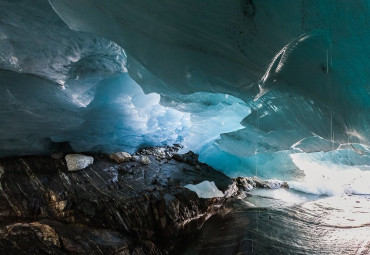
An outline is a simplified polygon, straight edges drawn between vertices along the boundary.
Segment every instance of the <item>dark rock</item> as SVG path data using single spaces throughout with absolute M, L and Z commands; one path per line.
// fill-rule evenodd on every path
M 236 184 L 240 190 L 249 191 L 253 189 L 254 188 L 263 188 L 272 189 L 285 188 L 289 188 L 287 182 L 284 182 L 276 180 L 262 180 L 257 177 L 238 177 L 234 179 L 233 179 Z
M 199 163 L 198 159 L 198 155 L 191 151 L 190 151 L 185 154 L 183 154 L 183 155 L 185 162 L 193 166 L 195 166 Z
M 173 155 L 173 159 L 174 159 L 180 162 L 185 162 L 185 160 L 183 156 L 181 155 L 183 154 L 174 153 Z
M 187 153 L 183 162 L 171 158 L 180 148 L 162 147 L 142 150 L 135 155 L 148 157 L 152 163 L 145 165 L 131 161 L 118 164 L 105 156 L 94 156 L 94 162 L 82 171 L 68 172 L 66 162 L 62 159 L 54 159 L 42 156 L 32 156 L 16 158 L 0 159 L 0 224 L 0 254 L 33 254 L 55 254 L 78 253 L 105 254 L 156 254 L 167 253 L 184 237 L 195 233 L 211 215 L 224 210 L 226 198 L 201 199 L 193 192 L 183 187 L 187 184 L 199 183 L 205 180 L 214 181 L 217 187 L 224 192 L 234 183 L 230 178 L 208 166 L 199 162 L 195 153 Z

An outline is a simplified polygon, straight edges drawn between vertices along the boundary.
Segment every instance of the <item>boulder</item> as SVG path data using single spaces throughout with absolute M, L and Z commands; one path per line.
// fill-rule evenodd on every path
M 116 152 L 116 153 L 109 155 L 110 159 L 114 160 L 118 163 L 120 163 L 127 162 L 131 160 L 131 155 L 129 153 L 125 152 Z
M 141 163 L 145 165 L 147 165 L 151 163 L 150 159 L 146 156 L 142 156 L 141 159 Z
M 67 165 L 68 171 L 76 171 L 81 170 L 94 163 L 94 159 L 93 157 L 80 154 L 69 154 L 65 156 L 65 158 Z

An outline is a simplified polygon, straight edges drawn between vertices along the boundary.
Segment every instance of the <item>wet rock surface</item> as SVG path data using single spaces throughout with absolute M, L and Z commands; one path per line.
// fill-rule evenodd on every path
M 137 152 L 130 161 L 119 163 L 105 155 L 91 155 L 94 159 L 94 163 L 77 172 L 69 172 L 64 158 L 40 156 L 34 156 L 0 159 L 0 254 L 165 254 L 170 252 L 182 238 L 196 232 L 210 216 L 226 210 L 225 201 L 237 193 L 237 185 L 228 177 L 209 166 L 198 161 L 197 155 L 191 152 L 182 155 L 177 153 L 180 147 L 147 148 Z M 188 184 L 197 184 L 205 180 L 214 181 L 219 190 L 227 194 L 225 197 L 208 199 L 200 198 L 193 192 L 183 187 Z M 148 161 L 136 160 L 147 156 Z

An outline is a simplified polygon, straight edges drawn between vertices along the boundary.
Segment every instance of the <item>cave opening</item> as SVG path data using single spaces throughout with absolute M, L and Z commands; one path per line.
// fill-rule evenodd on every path
M 94 241 L 101 251 L 128 252 L 122 254 L 241 254 L 365 254 L 369 253 L 370 177 L 370 76 L 367 70 L 370 58 L 368 25 L 370 6 L 366 1 L 350 2 L 330 1 L 201 1 L 193 0 L 176 2 L 144 0 L 140 1 L 34 0 L 0 0 L 0 167 L 1 191 L 0 214 L 6 230 L 0 237 L 4 248 L 16 253 L 30 246 L 12 246 L 22 238 L 39 243 L 29 254 L 38 254 L 49 248 L 54 254 L 90 251 L 92 246 L 84 246 L 72 232 Z M 98 244 L 106 233 L 110 240 L 106 246 Z M 25 234 L 16 228 L 25 228 L 41 238 Z M 90 227 L 99 228 L 97 234 L 84 234 Z M 72 189 L 81 184 L 80 196 Z M 104 212 L 109 215 L 98 221 L 98 215 Z M 221 229 L 225 235 L 220 239 Z

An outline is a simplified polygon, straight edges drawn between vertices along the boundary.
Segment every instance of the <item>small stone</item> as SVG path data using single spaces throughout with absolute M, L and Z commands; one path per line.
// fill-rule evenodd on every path
M 109 157 L 114 160 L 118 163 L 120 163 L 127 162 L 131 160 L 131 155 L 129 153 L 125 152 L 117 152 L 115 153 L 110 155 Z
M 203 169 L 198 165 L 196 165 L 195 168 L 196 170 L 201 171 Z
M 287 182 L 283 182 L 281 185 L 281 188 L 289 188 L 289 186 Z
M 138 162 L 140 161 L 140 157 L 136 155 L 134 155 L 133 157 L 132 155 L 132 160 Z
M 94 163 L 94 159 L 93 157 L 80 154 L 69 154 L 65 156 L 65 161 L 66 159 L 68 171 L 76 171 L 81 170 Z
M 147 165 L 151 163 L 150 159 L 146 156 L 142 156 L 141 159 L 141 163 L 145 165 Z
M 67 202 L 65 199 L 64 201 L 62 201 L 56 202 L 55 207 L 59 212 L 61 212 L 66 208 Z
M 37 232 L 37 235 L 39 239 L 43 238 L 43 236 L 41 232 Z
M 255 187 L 260 188 L 266 188 L 263 181 L 261 180 L 257 177 L 253 177 L 252 179 L 255 184 Z

